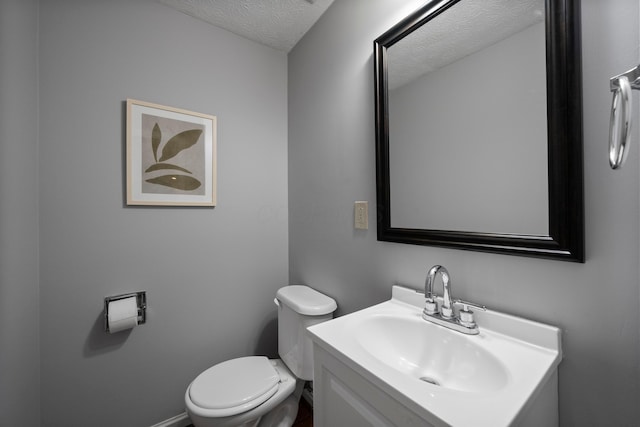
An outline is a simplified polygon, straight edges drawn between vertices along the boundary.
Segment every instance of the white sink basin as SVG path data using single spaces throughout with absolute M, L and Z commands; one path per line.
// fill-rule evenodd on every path
M 433 425 L 468 426 L 501 426 L 520 425 L 539 395 L 557 404 L 557 367 L 561 360 L 560 330 L 554 327 L 489 310 L 475 313 L 480 330 L 479 335 L 466 335 L 421 319 L 424 294 L 394 285 L 391 300 L 327 322 L 312 326 L 308 330 L 314 343 L 322 348 Z
M 505 387 L 508 381 L 508 376 L 506 368 L 495 355 L 478 345 L 473 338 L 459 333 L 454 333 L 440 326 L 427 322 L 417 312 L 405 316 L 378 314 L 365 317 L 352 322 L 349 332 L 354 334 L 356 342 L 367 352 L 380 361 L 413 379 L 456 390 L 471 392 L 493 391 Z

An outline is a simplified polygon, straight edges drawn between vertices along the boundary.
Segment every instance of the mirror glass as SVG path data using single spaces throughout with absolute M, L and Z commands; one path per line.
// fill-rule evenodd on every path
M 579 50 L 579 2 L 548 0 L 433 0 L 375 40 L 377 169 L 378 189 L 378 239 L 406 243 L 435 245 L 583 261 L 582 155 Z M 576 97 L 567 93 L 578 90 Z
M 506 0 L 502 1 L 464 0 L 413 32 L 388 49 L 389 146 L 392 227 L 505 233 L 548 234 L 546 86 L 544 0 Z

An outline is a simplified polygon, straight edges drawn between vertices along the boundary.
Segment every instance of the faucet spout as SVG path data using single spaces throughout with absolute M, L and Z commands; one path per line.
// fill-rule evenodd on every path
M 440 265 L 434 265 L 429 271 L 425 283 L 425 295 L 428 307 L 428 311 L 433 314 L 438 312 L 434 291 L 434 283 L 439 273 L 442 277 L 443 289 L 442 317 L 447 318 L 452 318 L 453 312 L 452 284 L 448 270 L 444 267 Z

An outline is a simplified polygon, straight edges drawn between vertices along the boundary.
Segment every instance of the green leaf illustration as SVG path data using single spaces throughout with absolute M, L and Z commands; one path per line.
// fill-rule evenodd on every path
M 194 178 L 189 176 L 181 175 L 165 175 L 145 180 L 147 182 L 165 186 L 181 190 L 188 191 L 195 190 L 201 186 L 201 182 Z
M 180 133 L 171 138 L 165 145 L 162 151 L 162 155 L 159 161 L 161 162 L 172 158 L 182 151 L 196 144 L 202 133 L 202 129 L 192 129 Z
M 157 163 L 152 165 L 144 171 L 146 172 L 145 173 L 153 172 L 153 171 L 169 169 L 172 170 L 176 170 L 191 174 L 192 174 L 192 172 L 186 169 L 176 165 L 165 163 Z
M 162 134 L 160 129 L 157 123 L 155 123 L 155 124 L 152 131 L 152 149 L 155 162 L 158 162 L 157 156 L 157 152 L 161 141 L 161 136 Z

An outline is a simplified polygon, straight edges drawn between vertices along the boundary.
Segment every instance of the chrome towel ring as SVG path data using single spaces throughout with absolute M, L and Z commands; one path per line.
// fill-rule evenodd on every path
M 621 168 L 625 161 L 628 154 L 631 131 L 632 107 L 631 102 L 632 98 L 631 89 L 640 89 L 640 65 L 632 69 L 610 79 L 610 89 L 613 93 L 610 121 L 609 136 L 609 162 L 612 169 L 616 169 Z

